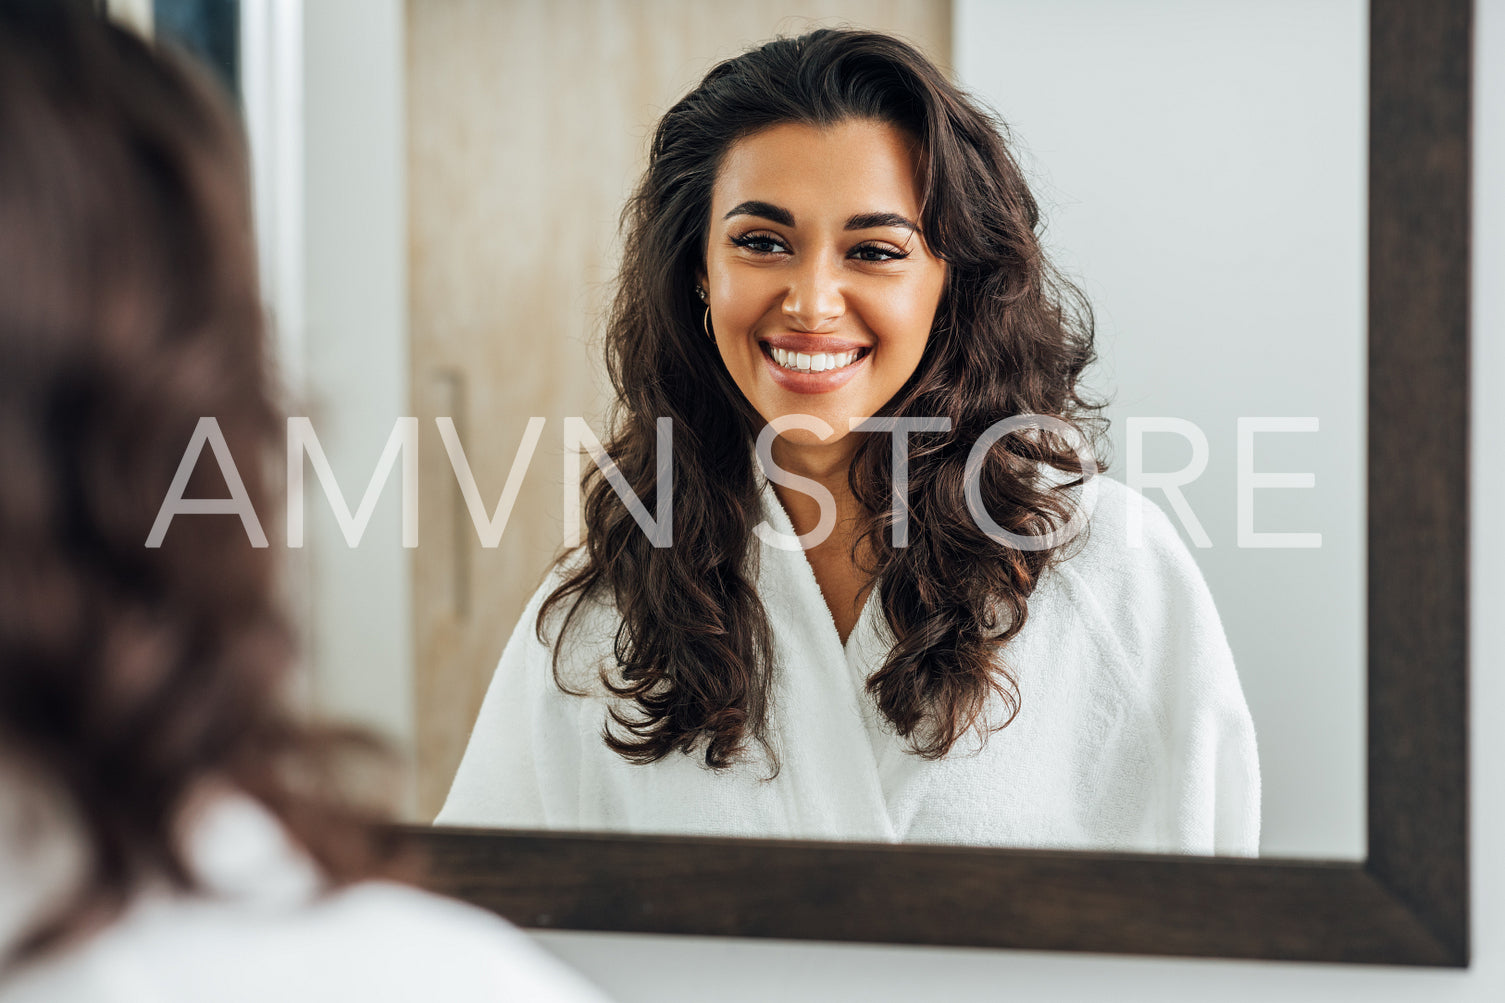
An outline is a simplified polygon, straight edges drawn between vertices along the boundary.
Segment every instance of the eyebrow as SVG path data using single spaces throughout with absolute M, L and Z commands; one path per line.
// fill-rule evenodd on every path
M 848 231 L 884 227 L 894 227 L 908 229 L 917 233 L 921 230 L 916 223 L 899 213 L 876 211 L 855 214 L 846 221 L 843 229 Z M 762 218 L 778 224 L 791 227 L 795 226 L 794 216 L 789 210 L 760 200 L 749 200 L 739 204 L 724 215 L 724 220 L 740 215 L 747 215 Z

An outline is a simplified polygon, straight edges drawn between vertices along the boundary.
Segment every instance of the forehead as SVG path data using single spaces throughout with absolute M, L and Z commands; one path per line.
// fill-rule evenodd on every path
M 920 200 L 918 181 L 920 146 L 913 137 L 889 123 L 864 120 L 848 120 L 825 128 L 789 122 L 763 129 L 734 143 L 724 158 L 712 193 L 713 215 L 717 218 L 730 207 L 750 198 L 770 202 L 792 211 L 798 224 L 815 215 L 846 218 L 849 213 L 876 210 L 895 211 L 917 219 Z

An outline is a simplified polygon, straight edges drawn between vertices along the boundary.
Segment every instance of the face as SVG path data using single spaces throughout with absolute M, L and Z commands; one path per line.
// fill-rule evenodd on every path
M 786 431 L 777 444 L 831 456 L 849 455 L 855 445 L 849 421 L 875 415 L 913 374 L 925 348 L 946 278 L 946 264 L 932 254 L 919 228 L 918 142 L 890 124 L 849 120 L 823 130 L 803 124 L 779 124 L 743 139 L 730 148 L 714 185 L 703 284 L 708 294 L 711 324 L 722 359 L 741 392 L 766 421 L 795 412 L 819 417 L 834 429 L 824 441 L 813 432 Z

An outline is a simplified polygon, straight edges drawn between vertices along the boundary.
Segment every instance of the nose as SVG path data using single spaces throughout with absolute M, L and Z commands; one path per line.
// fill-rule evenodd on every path
M 782 304 L 782 311 L 787 323 L 795 329 L 810 332 L 829 331 L 845 313 L 845 299 L 840 277 L 823 255 L 812 255 L 797 266 Z

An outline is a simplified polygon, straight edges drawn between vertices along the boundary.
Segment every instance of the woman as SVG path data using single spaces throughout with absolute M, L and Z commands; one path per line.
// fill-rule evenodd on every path
M 717 66 L 658 123 L 646 172 L 626 213 L 626 251 L 606 346 L 619 409 L 606 450 L 635 495 L 651 498 L 658 476 L 658 419 L 672 418 L 673 499 L 671 544 L 645 532 L 607 475 L 586 475 L 586 544 L 560 561 L 526 610 L 504 653 L 439 823 L 1238 854 L 1258 853 L 1259 777 L 1252 723 L 1208 588 L 1166 517 L 1142 496 L 1102 477 L 1088 447 L 1104 423 L 1078 383 L 1094 356 L 1090 310 L 1042 257 L 1036 205 L 993 120 L 908 44 L 868 31 L 826 30 L 768 43 Z
M 276 487 L 265 477 L 283 448 L 284 422 L 273 401 L 250 237 L 244 154 L 232 114 L 196 75 L 75 3 L 58 0 L 0 0 L 0 483 L 0 998 L 23 1000 L 178 1000 L 479 999 L 600 1000 L 598 994 L 496 917 L 375 877 L 408 866 L 372 839 L 372 809 L 339 795 L 338 782 L 371 751 L 368 741 L 309 728 L 282 704 L 293 656 L 289 627 L 276 601 L 278 557 L 253 545 L 241 520 L 227 514 L 175 518 L 159 548 L 144 545 L 200 419 L 215 418 L 253 511 L 269 518 Z M 206 461 L 193 471 L 188 498 L 226 497 L 221 469 Z

